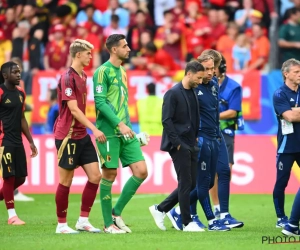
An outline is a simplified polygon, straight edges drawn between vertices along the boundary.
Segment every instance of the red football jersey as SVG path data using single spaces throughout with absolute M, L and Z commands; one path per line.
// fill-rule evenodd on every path
M 84 138 L 87 134 L 86 127 L 74 118 L 67 104 L 68 101 L 73 100 L 77 100 L 77 104 L 79 109 L 85 114 L 86 106 L 87 89 L 86 84 L 87 75 L 84 72 L 82 78 L 71 66 L 68 70 L 63 73 L 59 81 L 57 89 L 58 97 L 59 111 L 59 115 L 54 125 L 54 133 L 55 139 L 62 140 L 68 136 L 73 139 L 79 139 Z

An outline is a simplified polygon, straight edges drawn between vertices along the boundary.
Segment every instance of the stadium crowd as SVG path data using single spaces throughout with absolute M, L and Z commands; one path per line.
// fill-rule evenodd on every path
M 30 94 L 32 77 L 40 70 L 58 70 L 65 69 L 71 60 L 68 52 L 69 44 L 77 38 L 85 39 L 94 45 L 92 63 L 85 69 L 93 71 L 108 59 L 108 54 L 104 46 L 105 40 L 109 35 L 117 33 L 126 35 L 131 51 L 130 59 L 124 64 L 127 69 L 134 69 L 147 70 L 157 74 L 164 75 L 173 70 L 182 69 L 189 60 L 197 56 L 204 50 L 209 48 L 216 49 L 222 53 L 226 59 L 228 72 L 240 71 L 244 72 L 256 69 L 261 70 L 266 68 L 270 51 L 270 42 L 268 38 L 268 31 L 272 18 L 279 18 L 281 24 L 278 44 L 282 51 L 282 59 L 285 60 L 293 55 L 296 59 L 300 58 L 300 43 L 298 42 L 300 34 L 299 18 L 300 0 L 281 0 L 279 16 L 275 9 L 275 0 L 229 0 L 111 0 L 100 1 L 82 0 L 0 0 L 0 65 L 12 58 L 18 58 L 22 60 L 22 77 L 25 83 L 26 92 Z

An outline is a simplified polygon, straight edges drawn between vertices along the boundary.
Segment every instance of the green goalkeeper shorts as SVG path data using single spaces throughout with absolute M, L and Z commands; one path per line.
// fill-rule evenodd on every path
M 126 167 L 133 163 L 140 161 L 144 161 L 145 160 L 141 149 L 139 141 L 135 137 L 131 139 L 126 141 L 123 137 L 117 138 L 113 138 L 107 139 L 107 143 L 102 144 L 96 140 L 97 147 L 99 156 L 101 162 L 101 166 L 105 165 L 105 167 L 110 168 L 119 168 L 119 158 L 123 167 Z

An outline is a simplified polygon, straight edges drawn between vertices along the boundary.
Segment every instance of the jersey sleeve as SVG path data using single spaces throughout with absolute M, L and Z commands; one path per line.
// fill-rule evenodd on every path
M 25 111 L 26 105 L 25 106 L 26 98 L 26 94 L 23 88 L 22 88 L 18 86 L 17 85 L 17 90 L 18 88 L 19 92 L 23 94 L 22 98 L 22 100 L 20 96 L 20 99 L 22 103 L 23 101 L 22 109 L 23 113 Z M 0 100 L 1 102 L 1 98 L 0 96 Z
M 291 110 L 291 107 L 289 102 L 284 93 L 280 89 L 276 91 L 273 96 L 273 104 L 276 114 L 281 116 L 283 113 L 289 110 Z
M 96 111 L 100 111 L 101 114 L 109 121 L 113 128 L 115 128 L 121 121 L 116 115 L 107 103 L 107 94 L 109 86 L 109 79 L 107 69 L 106 67 L 100 67 L 95 73 L 93 77 L 94 98 L 96 109 Z
M 60 82 L 61 83 L 60 87 L 61 85 L 62 100 L 64 101 L 77 100 L 76 95 L 75 89 L 74 78 L 72 74 L 66 73 L 63 75 L 62 76 Z
M 241 87 L 236 87 L 238 88 L 234 89 L 228 101 L 228 103 L 229 109 L 237 111 L 241 111 L 242 94 Z

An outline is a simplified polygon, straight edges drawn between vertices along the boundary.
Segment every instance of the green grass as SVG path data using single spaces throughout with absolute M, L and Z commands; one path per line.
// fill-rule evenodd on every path
M 123 212 L 123 218 L 132 230 L 132 234 L 121 235 L 97 234 L 81 233 L 77 235 L 55 235 L 56 221 L 54 195 L 33 195 L 35 202 L 16 202 L 16 209 L 20 218 L 28 223 L 24 226 L 11 226 L 7 225 L 7 213 L 2 201 L 0 207 L 0 249 L 7 249 L 11 250 L 16 249 L 48 249 L 52 250 L 77 249 L 112 249 L 121 250 L 125 249 L 132 250 L 168 250 L 185 249 L 189 250 L 196 249 L 223 250 L 244 249 L 299 249 L 300 244 L 280 244 L 276 245 L 262 244 L 262 236 L 281 236 L 281 230 L 275 228 L 275 223 L 276 219 L 271 195 L 231 195 L 231 213 L 237 218 L 244 221 L 245 225 L 242 229 L 235 229 L 229 232 L 218 232 L 186 233 L 173 229 L 169 220 L 166 218 L 165 223 L 167 227 L 167 232 L 160 231 L 156 226 L 149 212 L 148 207 L 163 200 L 164 195 L 138 195 L 133 198 Z M 69 200 L 68 219 L 68 224 L 74 228 L 80 209 L 80 195 L 71 195 Z M 90 220 L 93 225 L 102 229 L 103 223 L 98 196 L 90 216 Z M 294 195 L 287 195 L 286 200 L 286 211 L 289 215 Z M 203 214 L 200 208 L 198 207 L 200 218 L 205 222 Z

